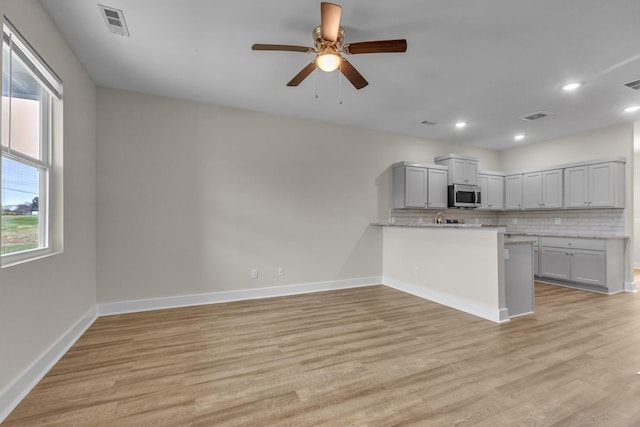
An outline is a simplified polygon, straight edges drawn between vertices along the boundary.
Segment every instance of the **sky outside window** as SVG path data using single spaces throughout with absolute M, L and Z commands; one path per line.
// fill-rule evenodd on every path
M 39 196 L 39 173 L 38 169 L 7 158 L 2 158 L 2 207 L 13 206 L 26 203 L 31 204 L 34 198 Z

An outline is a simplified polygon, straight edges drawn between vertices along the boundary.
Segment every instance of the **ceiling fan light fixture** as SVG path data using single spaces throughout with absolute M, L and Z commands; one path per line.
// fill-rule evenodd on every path
M 571 92 L 576 90 L 582 86 L 582 83 L 578 82 L 571 82 L 567 84 L 566 84 L 562 87 L 563 91 L 567 92 Z
M 328 48 L 324 48 L 318 55 L 316 61 L 318 67 L 322 70 L 326 72 L 331 72 L 335 70 L 340 66 L 341 61 L 341 57 L 334 49 Z

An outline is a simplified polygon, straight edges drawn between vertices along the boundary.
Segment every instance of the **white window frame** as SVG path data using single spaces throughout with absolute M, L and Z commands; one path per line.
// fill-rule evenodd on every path
M 54 232 L 60 234 L 63 230 L 54 230 L 55 224 L 62 224 L 61 217 L 52 222 L 52 211 L 51 207 L 52 199 L 62 202 L 61 198 L 53 195 L 53 171 L 57 169 L 53 163 L 54 145 L 53 141 L 54 107 L 53 102 L 62 102 L 62 81 L 15 28 L 5 16 L 3 28 L 3 50 L 5 42 L 9 45 L 11 53 L 16 55 L 24 66 L 31 71 L 32 75 L 43 87 L 40 105 L 40 158 L 37 159 L 15 150 L 11 150 L 10 137 L 8 147 L 2 146 L 2 157 L 39 169 L 38 220 L 38 248 L 1 255 L 0 260 L 1 267 L 5 267 L 40 258 L 62 251 L 61 240 L 61 234 L 56 240 L 60 242 L 57 246 L 54 242 Z M 11 107 L 9 107 L 9 124 L 11 121 Z M 12 84 L 9 83 L 9 94 L 10 98 Z M 0 178 L 2 173 L 0 164 Z

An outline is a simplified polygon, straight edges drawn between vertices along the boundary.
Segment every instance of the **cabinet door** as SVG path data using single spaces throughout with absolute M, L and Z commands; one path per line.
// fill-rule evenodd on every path
M 522 175 L 512 175 L 505 178 L 505 209 L 522 209 Z
M 451 175 L 450 183 L 458 184 L 477 185 L 477 162 L 461 159 L 451 159 L 449 165 L 449 172 Z
M 523 175 L 522 180 L 522 197 L 524 209 L 539 209 L 543 207 L 543 199 L 542 172 L 537 172 L 533 173 L 528 173 Z
M 494 176 L 490 175 L 492 176 L 488 176 L 488 181 L 487 185 L 488 189 L 487 194 L 481 194 L 483 202 L 487 204 L 489 209 L 496 210 L 500 210 L 504 209 L 504 177 L 500 176 Z
M 452 166 L 449 171 L 452 175 L 451 179 L 453 183 L 458 184 L 466 184 L 466 168 L 465 170 L 466 161 L 461 159 L 454 159 L 450 162 Z
M 427 169 L 415 167 L 406 167 L 405 174 L 405 206 L 408 207 L 425 208 L 427 199 Z
M 447 207 L 447 170 L 432 169 L 428 169 L 427 202 L 426 208 L 443 209 Z
M 564 207 L 569 208 L 575 208 L 588 207 L 589 195 L 589 188 L 588 184 L 589 176 L 589 170 L 588 166 L 580 166 L 578 167 L 566 168 L 564 171 Z
M 581 250 L 575 249 L 571 251 L 571 280 L 577 282 L 598 286 L 605 286 L 605 252 L 601 251 Z
M 603 163 L 589 166 L 589 207 L 610 207 L 614 206 L 614 186 L 615 182 L 614 165 L 613 163 Z
M 478 175 L 478 186 L 480 187 L 481 195 L 481 205 L 476 209 L 489 209 L 489 203 L 488 201 L 489 197 L 489 175 Z
M 543 192 L 543 199 L 542 203 L 544 208 L 562 208 L 563 204 L 563 176 L 562 169 L 558 169 L 556 170 L 544 171 L 542 176 Z
M 546 247 L 540 247 L 539 272 L 541 277 L 547 277 L 556 279 L 567 280 L 571 280 L 571 256 L 568 250 L 560 248 Z
M 478 174 L 478 166 L 477 162 L 473 161 L 466 161 L 464 166 L 465 174 L 465 183 L 472 185 L 478 185 L 477 177 L 478 178 L 477 172 Z

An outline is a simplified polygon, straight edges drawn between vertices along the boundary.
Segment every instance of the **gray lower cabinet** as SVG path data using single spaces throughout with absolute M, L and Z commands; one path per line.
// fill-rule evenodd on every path
M 548 247 L 542 246 L 540 254 L 540 263 L 542 268 L 539 272 L 539 276 L 563 280 L 571 280 L 571 262 L 569 253 L 565 248 Z
M 624 273 L 623 240 L 616 239 L 573 238 L 555 237 L 539 237 L 539 269 L 537 274 L 540 278 L 547 279 L 585 289 L 611 293 L 620 291 L 624 289 Z
M 509 317 L 513 317 L 534 312 L 534 300 L 532 243 L 513 242 L 509 244 L 505 244 L 505 249 L 509 255 L 505 257 L 505 303 Z

